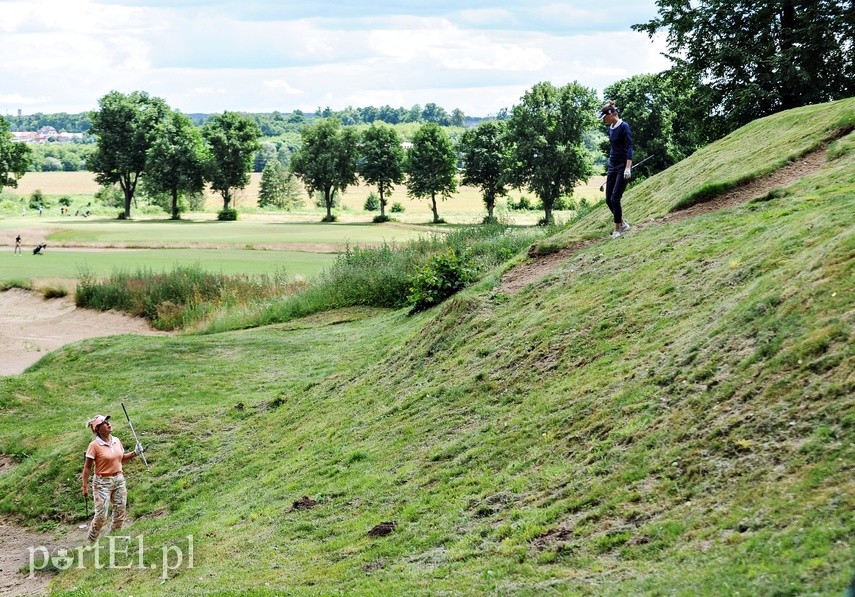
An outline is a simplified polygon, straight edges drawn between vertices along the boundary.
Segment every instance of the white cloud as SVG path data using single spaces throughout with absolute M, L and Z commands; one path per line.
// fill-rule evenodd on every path
M 18 93 L 13 93 L 11 94 L 0 94 L 0 105 L 14 105 L 19 106 L 43 103 L 50 100 L 46 97 L 26 97 Z
M 443 19 L 423 20 L 418 28 L 400 29 L 381 29 L 370 32 L 369 43 L 377 52 L 399 63 L 421 62 L 440 68 L 455 70 L 492 70 L 531 71 L 540 70 L 552 61 L 540 48 L 506 40 L 504 33 L 492 38 L 484 33 L 462 29 Z
M 224 88 L 208 87 L 196 87 L 190 90 L 192 93 L 200 95 L 213 95 L 211 94 L 220 95 L 224 94 L 228 91 Z
M 264 81 L 264 87 L 270 90 L 283 93 L 287 95 L 295 96 L 296 95 L 303 95 L 304 91 L 297 89 L 292 86 L 284 79 L 274 79 L 270 80 Z
M 234 110 L 263 111 L 374 105 L 409 106 L 434 102 L 448 109 L 458 107 L 475 116 L 513 105 L 535 82 L 548 80 L 560 85 L 572 79 L 599 90 L 622 77 L 667 69 L 662 40 L 653 42 L 612 18 L 630 11 L 636 23 L 656 16 L 653 0 L 618 3 L 607 11 L 591 0 L 489 4 L 483 1 L 435 2 L 410 10 L 351 1 L 339 12 L 326 3 L 301 5 L 299 18 L 289 18 L 296 10 L 268 0 L 166 2 L 159 0 L 14 0 L 0 3 L 0 45 L 4 53 L 0 66 L 0 104 L 5 110 L 64 111 L 75 112 L 97 108 L 97 100 L 108 91 L 146 90 L 185 112 Z

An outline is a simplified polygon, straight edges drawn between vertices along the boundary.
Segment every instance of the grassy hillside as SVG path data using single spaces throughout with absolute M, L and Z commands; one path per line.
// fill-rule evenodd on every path
M 53 587 L 80 596 L 119 589 L 130 594 L 487 594 L 839 594 L 855 569 L 852 539 L 855 528 L 855 225 L 855 133 L 835 141 L 824 167 L 768 200 L 645 230 L 583 249 L 550 275 L 513 297 L 494 291 L 497 275 L 419 317 L 362 310 L 329 313 L 265 328 L 201 336 L 103 339 L 83 342 L 48 356 L 26 374 L 0 381 L 0 453 L 14 456 L 21 464 L 0 478 L 0 511 L 41 526 L 83 518 L 77 473 L 89 435 L 82 423 L 98 410 L 119 417 L 116 435 L 129 438 L 117 402 L 125 400 L 148 447 L 151 470 L 128 466 L 133 533 L 145 535 L 145 564 L 159 562 L 161 546 L 195 541 L 194 569 L 177 571 L 162 585 L 159 570 L 95 570 L 91 562 L 57 576 Z M 829 123 L 855 120 L 855 101 L 798 110 L 755 123 L 692 158 L 633 190 L 626 200 L 638 212 L 662 215 L 702 185 L 750 178 L 765 172 L 770 161 L 798 154 L 840 133 Z M 555 241 L 567 243 L 608 229 L 603 211 L 598 209 Z M 368 537 L 368 530 L 384 520 L 398 523 L 387 537 Z M 306 494 L 319 502 L 313 510 L 291 510 L 292 503 Z

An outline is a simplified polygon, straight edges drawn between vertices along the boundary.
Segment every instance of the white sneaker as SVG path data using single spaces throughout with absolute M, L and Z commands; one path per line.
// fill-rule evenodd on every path
M 611 234 L 611 238 L 615 239 L 620 237 L 621 236 L 621 232 L 617 231 L 613 231 Z
M 621 233 L 627 232 L 631 227 L 628 222 L 623 222 L 621 227 L 620 230 Z

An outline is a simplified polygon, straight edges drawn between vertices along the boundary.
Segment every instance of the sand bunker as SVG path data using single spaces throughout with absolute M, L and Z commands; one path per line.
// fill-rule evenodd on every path
M 0 294 L 0 376 L 19 374 L 50 352 L 67 344 L 88 338 L 119 334 L 164 335 L 150 327 L 147 321 L 115 312 L 104 312 L 77 308 L 70 298 L 44 299 L 40 294 L 20 289 L 12 289 Z

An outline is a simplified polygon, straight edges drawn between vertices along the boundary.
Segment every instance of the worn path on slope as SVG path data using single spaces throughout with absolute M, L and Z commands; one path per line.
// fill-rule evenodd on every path
M 801 178 L 818 170 L 826 162 L 827 146 L 823 147 L 808 154 L 767 175 L 738 186 L 711 199 L 663 216 L 636 224 L 628 234 L 634 234 L 649 227 L 678 222 L 706 214 L 731 208 L 765 195 L 771 191 L 788 186 Z M 529 251 L 530 260 L 519 265 L 505 272 L 497 291 L 512 296 L 551 273 L 574 254 L 590 246 L 612 240 L 608 238 L 579 241 L 550 254 L 538 255 L 536 251 Z

